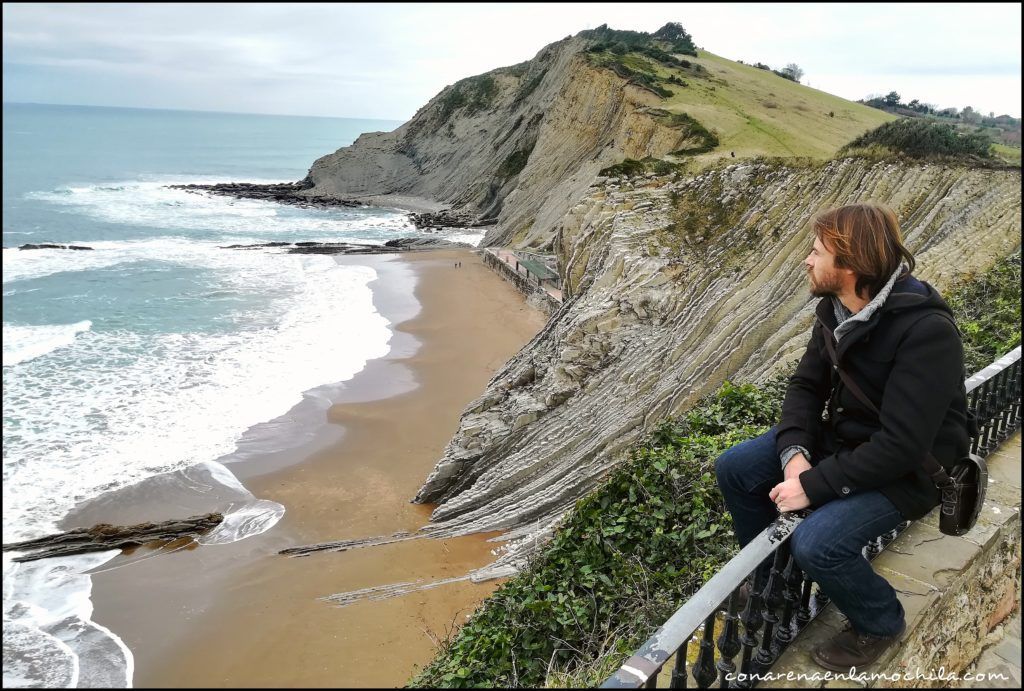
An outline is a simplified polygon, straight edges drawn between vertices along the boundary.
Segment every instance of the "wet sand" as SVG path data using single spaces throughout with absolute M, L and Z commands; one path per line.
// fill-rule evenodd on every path
M 187 549 L 100 572 L 93 579 L 94 620 L 119 634 L 135 655 L 136 687 L 392 687 L 404 685 L 416 670 L 432 658 L 436 638 L 442 638 L 501 583 L 500 579 L 479 584 L 460 582 L 381 601 L 363 601 L 342 608 L 318 599 L 332 594 L 393 583 L 458 577 L 493 560 L 494 533 L 442 540 L 424 539 L 297 558 L 276 555 L 284 547 L 415 530 L 427 522 L 432 507 L 409 503 L 453 434 L 464 406 L 480 395 L 493 373 L 541 329 L 546 318 L 467 249 L 400 255 L 400 260 L 418 276 L 415 294 L 422 311 L 397 325 L 390 356 L 372 362 L 345 386 L 323 419 L 325 446 L 313 453 L 277 453 L 227 466 L 256 497 L 283 503 L 287 514 L 269 532 L 231 544 Z M 387 291 L 373 292 L 380 312 L 391 319 L 409 305 L 387 304 Z M 385 258 L 346 257 L 340 261 L 370 265 Z

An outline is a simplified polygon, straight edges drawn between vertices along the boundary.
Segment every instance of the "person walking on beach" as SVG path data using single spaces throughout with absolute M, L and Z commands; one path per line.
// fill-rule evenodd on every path
M 813 650 L 812 657 L 820 666 L 839 672 L 870 664 L 906 630 L 905 612 L 892 585 L 874 571 L 861 551 L 867 542 L 906 521 L 919 519 L 940 503 L 940 493 L 921 463 L 929 449 L 941 464 L 949 466 L 968 452 L 969 443 L 962 340 L 949 308 L 934 287 L 912 276 L 916 261 L 904 246 L 895 214 L 883 205 L 861 203 L 823 211 L 814 221 L 813 249 L 804 261 L 813 297 L 820 297 L 810 341 L 787 388 L 779 424 L 761 436 L 732 447 L 715 461 L 717 480 L 731 514 L 740 546 L 747 544 L 783 512 L 813 508 L 789 538 L 794 560 L 849 619 L 846 629 Z M 841 379 L 837 370 L 841 367 L 878 411 L 871 410 Z M 753 587 L 762 587 L 771 561 L 767 560 L 757 570 Z M 747 582 L 741 590 L 741 599 L 753 586 Z

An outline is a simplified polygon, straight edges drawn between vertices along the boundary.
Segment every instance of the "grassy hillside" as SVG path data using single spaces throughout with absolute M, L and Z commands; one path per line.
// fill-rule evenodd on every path
M 1021 166 L 1021 147 L 1012 147 L 1001 144 L 993 144 L 992 148 L 994 156 L 1006 163 L 1019 167 Z
M 840 147 L 862 134 L 898 117 L 783 78 L 773 73 L 723 58 L 699 49 L 697 57 L 677 55 L 691 63 L 690 67 L 671 66 L 634 51 L 618 56 L 606 52 L 589 55 L 594 64 L 606 65 L 619 61 L 635 72 L 657 76 L 657 86 L 673 92 L 658 105 L 671 113 L 686 113 L 716 134 L 720 144 L 713 150 L 689 158 L 702 167 L 735 153 L 736 158 L 748 158 L 757 156 L 806 157 L 823 160 L 833 157 Z

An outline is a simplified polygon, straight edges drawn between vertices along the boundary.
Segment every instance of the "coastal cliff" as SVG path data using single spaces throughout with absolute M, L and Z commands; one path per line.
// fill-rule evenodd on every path
M 697 168 L 722 157 L 774 154 L 828 159 L 848 140 L 894 117 L 781 78 L 773 74 L 698 50 L 696 56 L 665 53 L 672 45 L 651 38 L 643 49 L 622 55 L 596 50 L 594 32 L 582 32 L 544 47 L 532 60 L 467 78 L 445 88 L 395 131 L 363 133 L 353 144 L 314 161 L 305 180 L 296 184 L 295 196 L 311 200 L 343 200 L 437 212 L 446 207 L 466 225 L 489 226 L 482 245 L 551 249 L 556 227 L 601 171 L 628 159 Z
M 688 133 L 659 123 L 645 108 L 659 104 L 661 98 L 608 70 L 593 68 L 583 56 L 586 39 L 573 37 L 548 45 L 530 61 L 472 77 L 445 88 L 417 112 L 413 118 L 392 132 L 363 133 L 352 145 L 317 160 L 310 169 L 303 194 L 309 197 L 341 197 L 383 204 L 396 197 L 413 197 L 448 205 L 482 225 L 499 224 L 502 229 L 524 229 L 537 224 L 538 232 L 549 228 L 563 216 L 570 203 L 583 192 L 600 169 L 629 157 L 659 156 L 686 145 Z
M 557 226 L 554 243 L 567 299 L 541 332 L 494 377 L 482 395 L 465 409 L 457 432 L 414 501 L 436 504 L 426 531 L 436 536 L 503 529 L 512 542 L 489 573 L 508 573 L 528 546 L 624 456 L 630 445 L 668 415 L 682 411 L 726 379 L 759 381 L 798 358 L 805 346 L 816 300 L 809 296 L 801 262 L 810 243 L 808 220 L 823 207 L 870 199 L 887 202 L 901 220 L 907 245 L 919 260 L 916 275 L 942 289 L 954 276 L 985 268 L 1020 246 L 1020 172 L 848 158 L 790 167 L 776 161 L 745 162 L 706 171 L 696 177 L 656 176 L 598 179 Z

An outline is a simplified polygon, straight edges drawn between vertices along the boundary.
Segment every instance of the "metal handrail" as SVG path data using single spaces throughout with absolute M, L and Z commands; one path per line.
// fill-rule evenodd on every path
M 669 688 L 684 688 L 687 684 L 687 646 L 696 631 L 703 629 L 692 674 L 698 688 L 708 688 L 717 680 L 721 688 L 750 688 L 767 672 L 793 639 L 828 604 L 828 597 L 817 587 L 812 597 L 812 580 L 801 571 L 790 553 L 788 538 L 811 509 L 783 513 L 724 566 L 665 622 L 600 688 L 656 688 L 659 675 L 668 659 L 676 655 Z M 985 457 L 1021 425 L 1021 346 L 1010 352 L 965 380 L 969 408 L 976 414 L 980 432 L 972 444 L 972 452 Z M 907 522 L 869 542 L 864 548 L 865 556 L 872 560 L 911 523 Z M 752 590 L 742 613 L 736 611 L 739 586 L 753 573 Z M 714 641 L 714 629 L 720 611 L 725 611 L 721 635 Z M 773 564 L 767 576 L 758 567 L 770 557 Z M 739 621 L 743 623 L 743 636 L 739 632 Z M 740 654 L 739 667 L 733 660 Z M 715 661 L 715 647 L 720 654 Z

